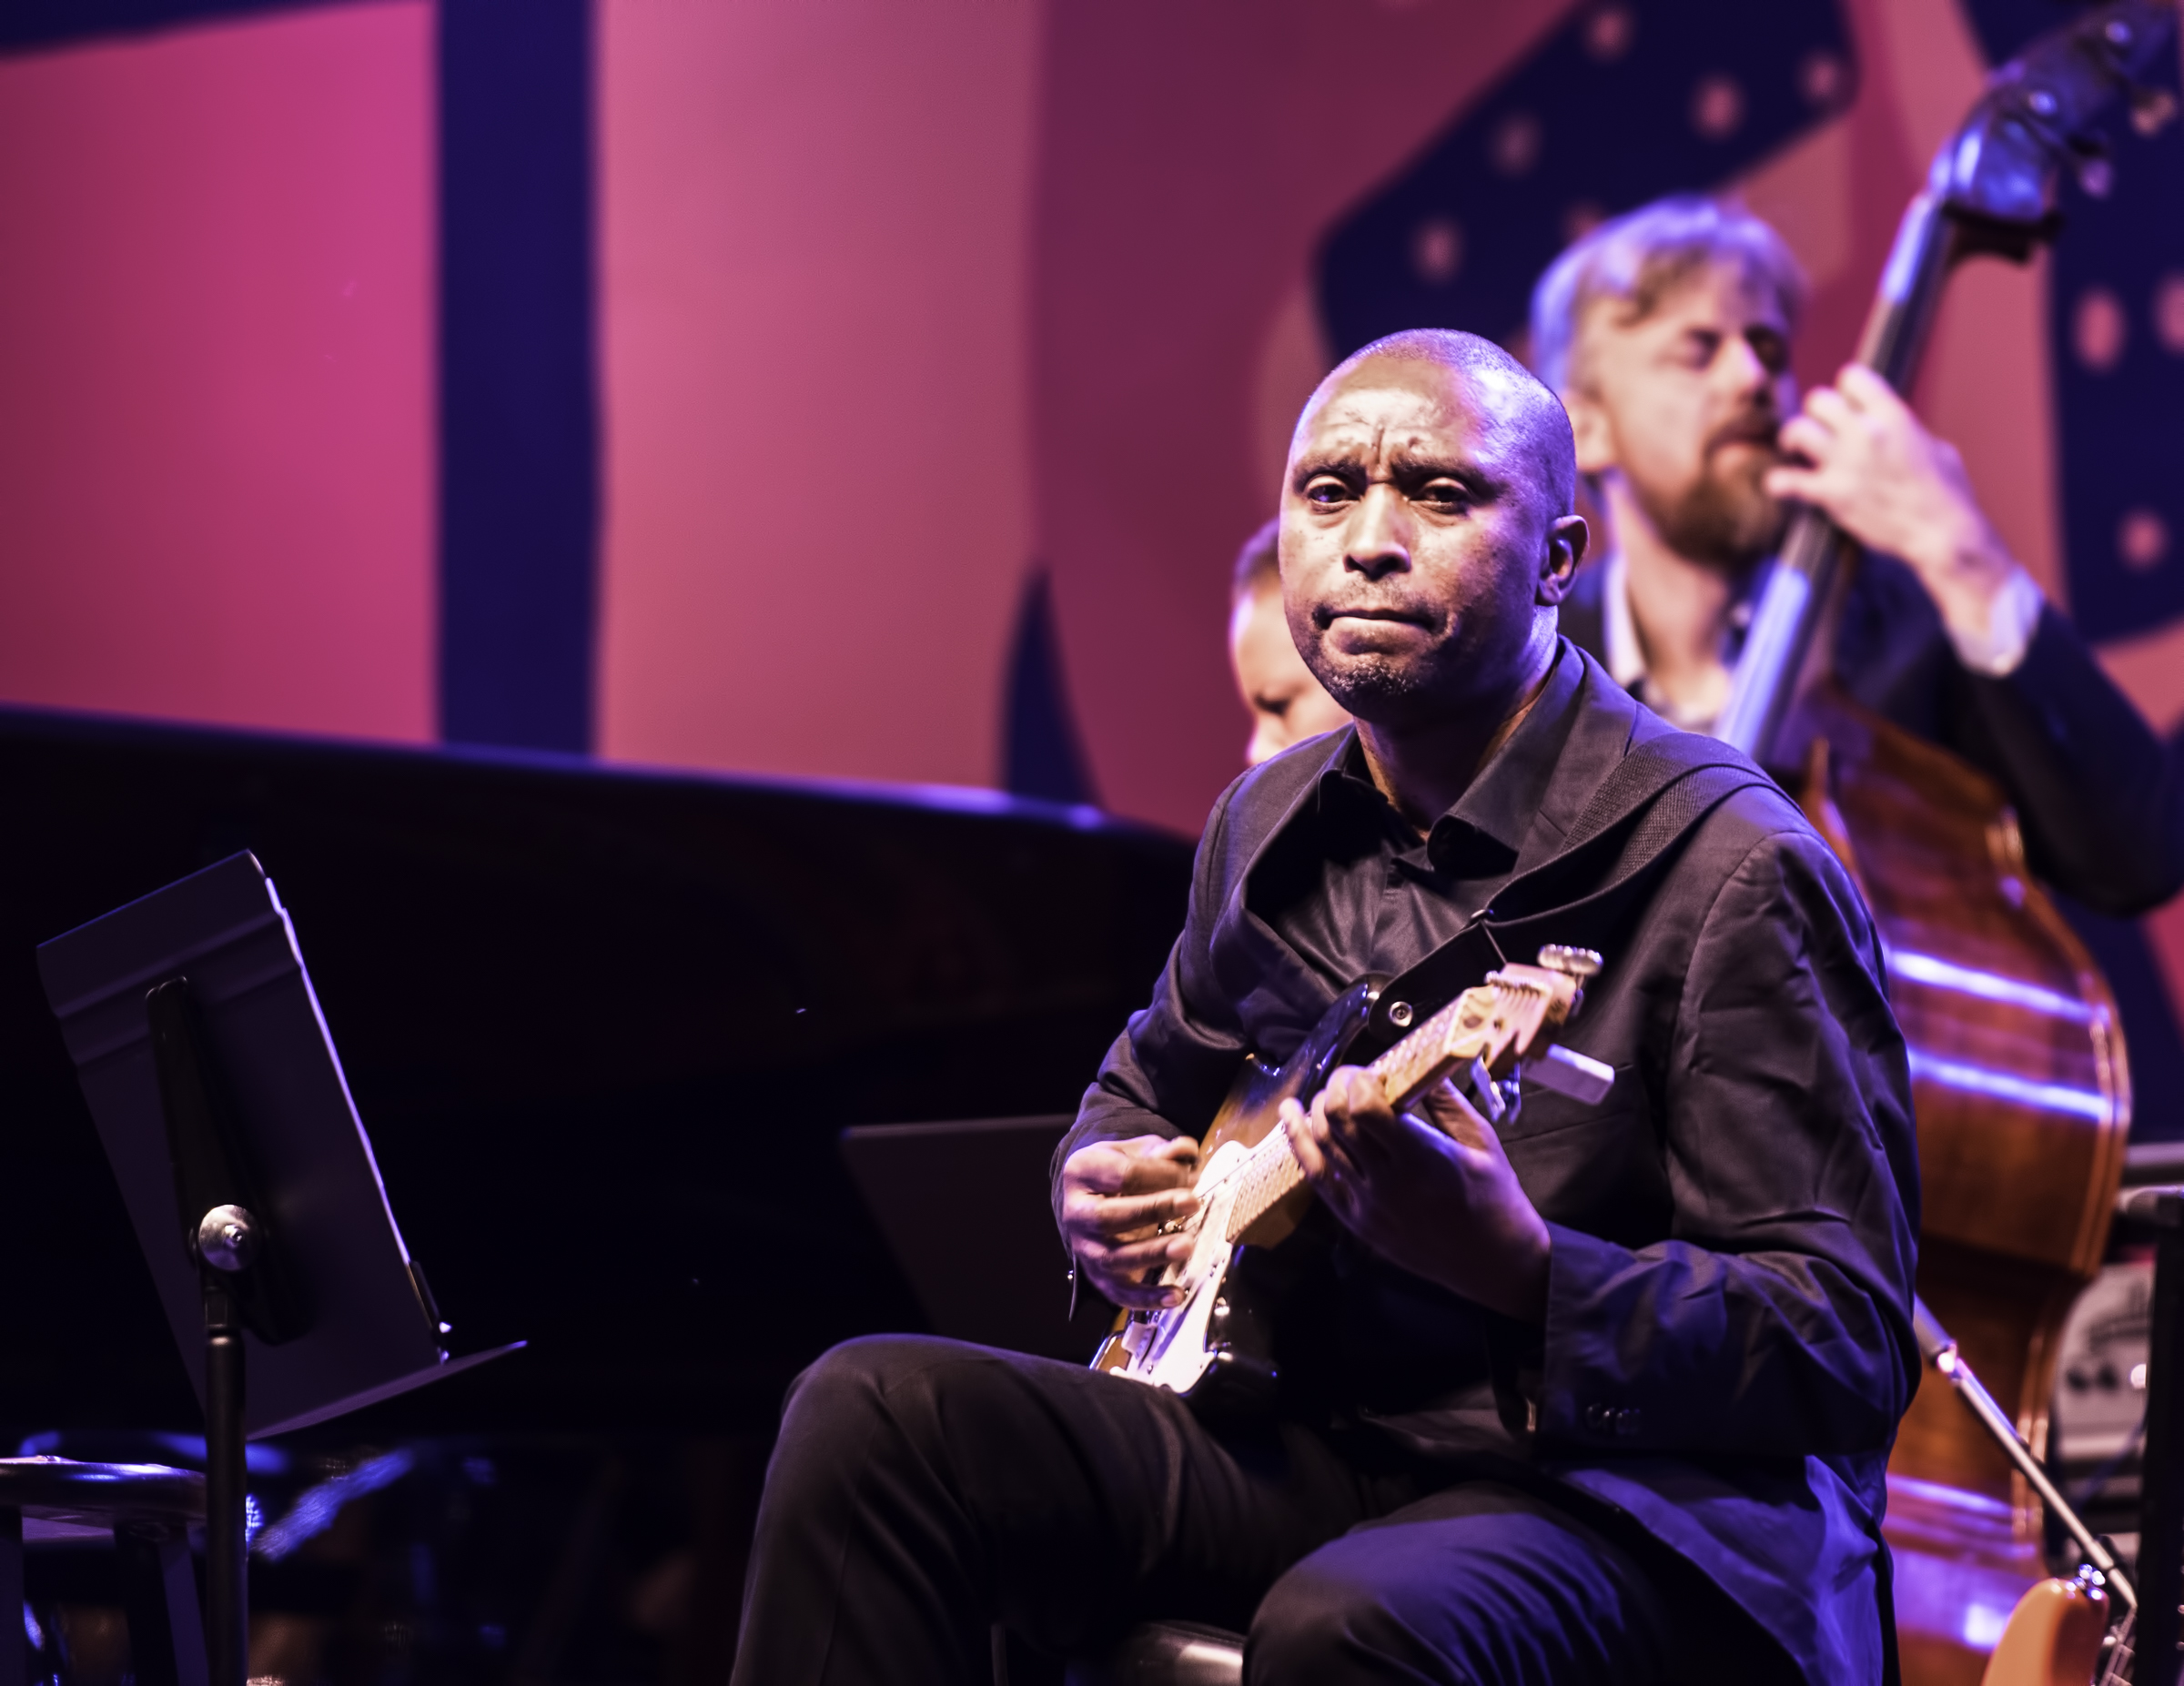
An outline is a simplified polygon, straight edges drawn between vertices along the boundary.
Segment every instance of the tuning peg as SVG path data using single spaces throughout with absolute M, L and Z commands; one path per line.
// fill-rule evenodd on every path
M 1536 963 L 1542 968 L 1570 976 L 1582 985 L 1600 972 L 1603 964 L 1603 958 L 1596 951 L 1561 944 L 1546 944 L 1540 949 Z

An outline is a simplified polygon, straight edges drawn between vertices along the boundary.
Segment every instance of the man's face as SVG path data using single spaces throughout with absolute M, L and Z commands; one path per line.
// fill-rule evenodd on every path
M 1538 610 L 1559 601 L 1583 542 L 1582 527 L 1557 528 L 1523 431 L 1496 414 L 1522 414 L 1491 374 L 1461 374 L 1427 362 L 1376 358 L 1318 397 L 1294 438 L 1282 502 L 1279 550 L 1288 623 L 1303 661 L 1338 702 L 1362 720 L 1391 727 L 1480 704 L 1501 704 L 1537 670 L 1554 624 Z
M 1290 634 L 1278 580 L 1270 579 L 1235 603 L 1230 624 L 1230 652 L 1239 687 L 1254 725 L 1247 748 L 1247 764 L 1254 766 L 1306 738 L 1340 729 L 1350 718 L 1304 664 Z
M 1764 472 L 1780 460 L 1774 436 L 1796 402 L 1785 319 L 1772 289 L 1746 278 L 1739 266 L 1717 265 L 1697 270 L 1673 287 L 1649 315 L 1632 322 L 1620 300 L 1597 301 L 1580 325 L 1582 385 L 1567 396 L 1582 470 L 1620 475 L 1631 496 L 1672 550 L 1693 560 L 1739 573 L 1770 552 L 1780 538 L 1785 511 L 1762 488 Z

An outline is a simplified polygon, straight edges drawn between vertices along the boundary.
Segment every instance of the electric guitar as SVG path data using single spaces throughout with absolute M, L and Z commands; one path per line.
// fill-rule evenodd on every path
M 1179 1227 L 1195 1239 L 1188 1261 L 1165 1269 L 1161 1281 L 1185 1289 L 1183 1301 L 1167 1309 L 1123 1313 L 1093 1360 L 1093 1368 L 1175 1391 L 1198 1408 L 1228 1411 L 1267 1404 L 1276 1384 L 1269 1312 L 1242 1291 L 1235 1265 L 1243 1248 L 1275 1247 L 1297 1229 L 1313 1194 L 1278 1118 L 1283 1100 L 1309 1101 L 1349 1051 L 1375 1007 L 1382 983 L 1370 978 L 1348 990 L 1279 1070 L 1249 1056 L 1202 1141 L 1197 1213 Z M 1529 1072 L 1536 1083 L 1591 1105 L 1604 1097 L 1614 1080 L 1612 1067 L 1552 1044 L 1582 1002 L 1582 985 L 1603 964 L 1592 951 L 1552 945 L 1541 949 L 1536 965 L 1506 964 L 1429 1017 L 1366 1067 L 1399 1113 L 1452 1073 L 1472 1104 L 1494 1126 L 1514 1116 L 1523 1061 L 1538 1055 Z M 1416 1010 L 1399 1001 L 1387 1015 L 1399 1027 L 1410 1026 Z

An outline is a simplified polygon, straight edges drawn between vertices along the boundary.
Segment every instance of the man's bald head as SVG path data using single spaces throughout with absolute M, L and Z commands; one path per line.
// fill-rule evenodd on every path
M 1375 342 L 1335 369 L 1306 407 L 1292 443 L 1283 487 L 1279 549 L 1285 612 L 1299 655 L 1330 694 L 1370 729 L 1395 730 L 1508 717 L 1553 660 L 1558 607 L 1586 547 L 1585 523 L 1572 512 L 1576 459 L 1570 425 L 1556 398 L 1503 351 L 1473 335 L 1423 329 Z
M 1502 347 L 1480 336 L 1454 329 L 1420 328 L 1384 337 L 1354 352 L 1326 377 L 1305 405 L 1291 441 L 1291 458 L 1310 432 L 1315 416 L 1332 395 L 1370 374 L 1370 366 L 1382 363 L 1434 365 L 1455 377 L 1474 411 L 1518 441 L 1529 468 L 1523 490 L 1540 514 L 1549 519 L 1573 513 L 1576 481 L 1575 446 L 1570 420 L 1556 395 Z

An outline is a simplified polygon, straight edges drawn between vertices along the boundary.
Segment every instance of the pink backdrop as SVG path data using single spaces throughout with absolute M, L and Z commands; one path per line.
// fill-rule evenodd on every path
M 606 506 L 599 621 L 601 750 L 617 757 L 725 768 L 986 784 L 997 777 L 1012 618 L 1034 567 L 1051 570 L 1065 682 L 1107 805 L 1186 832 L 1237 765 L 1244 732 L 1222 653 L 1226 574 L 1236 543 L 1269 510 L 1288 423 L 1325 364 L 1307 286 L 1314 240 L 1567 11 L 1472 0 L 1106 0 L 1101 5 L 598 0 L 599 276 Z M 433 723 L 432 16 L 429 0 L 379 0 L 0 60 L 0 700 L 418 740 Z M 1848 0 L 1865 77 L 1855 107 L 1741 184 L 1805 257 L 1819 287 L 1799 366 L 1819 378 L 1847 350 L 1899 207 L 1979 83 L 1980 57 L 1954 0 Z M 1987 268 L 1957 283 L 1920 397 L 2021 556 L 2061 596 L 2041 272 Z M 2184 650 L 2167 633 L 2105 653 L 2164 730 L 2184 718 Z M 2156 922 L 2173 977 L 2184 977 L 2184 914 Z
M 420 740 L 432 734 L 431 13 L 422 0 L 395 0 L 0 60 L 0 700 L 254 725 Z
M 717 5 L 712 0 L 604 0 L 598 14 L 607 520 L 602 599 L 601 747 L 608 755 L 721 767 L 980 784 L 995 779 L 1006 640 L 1031 543 L 1026 275 L 1038 44 L 1036 10 L 967 0 L 844 0 L 823 7 Z

